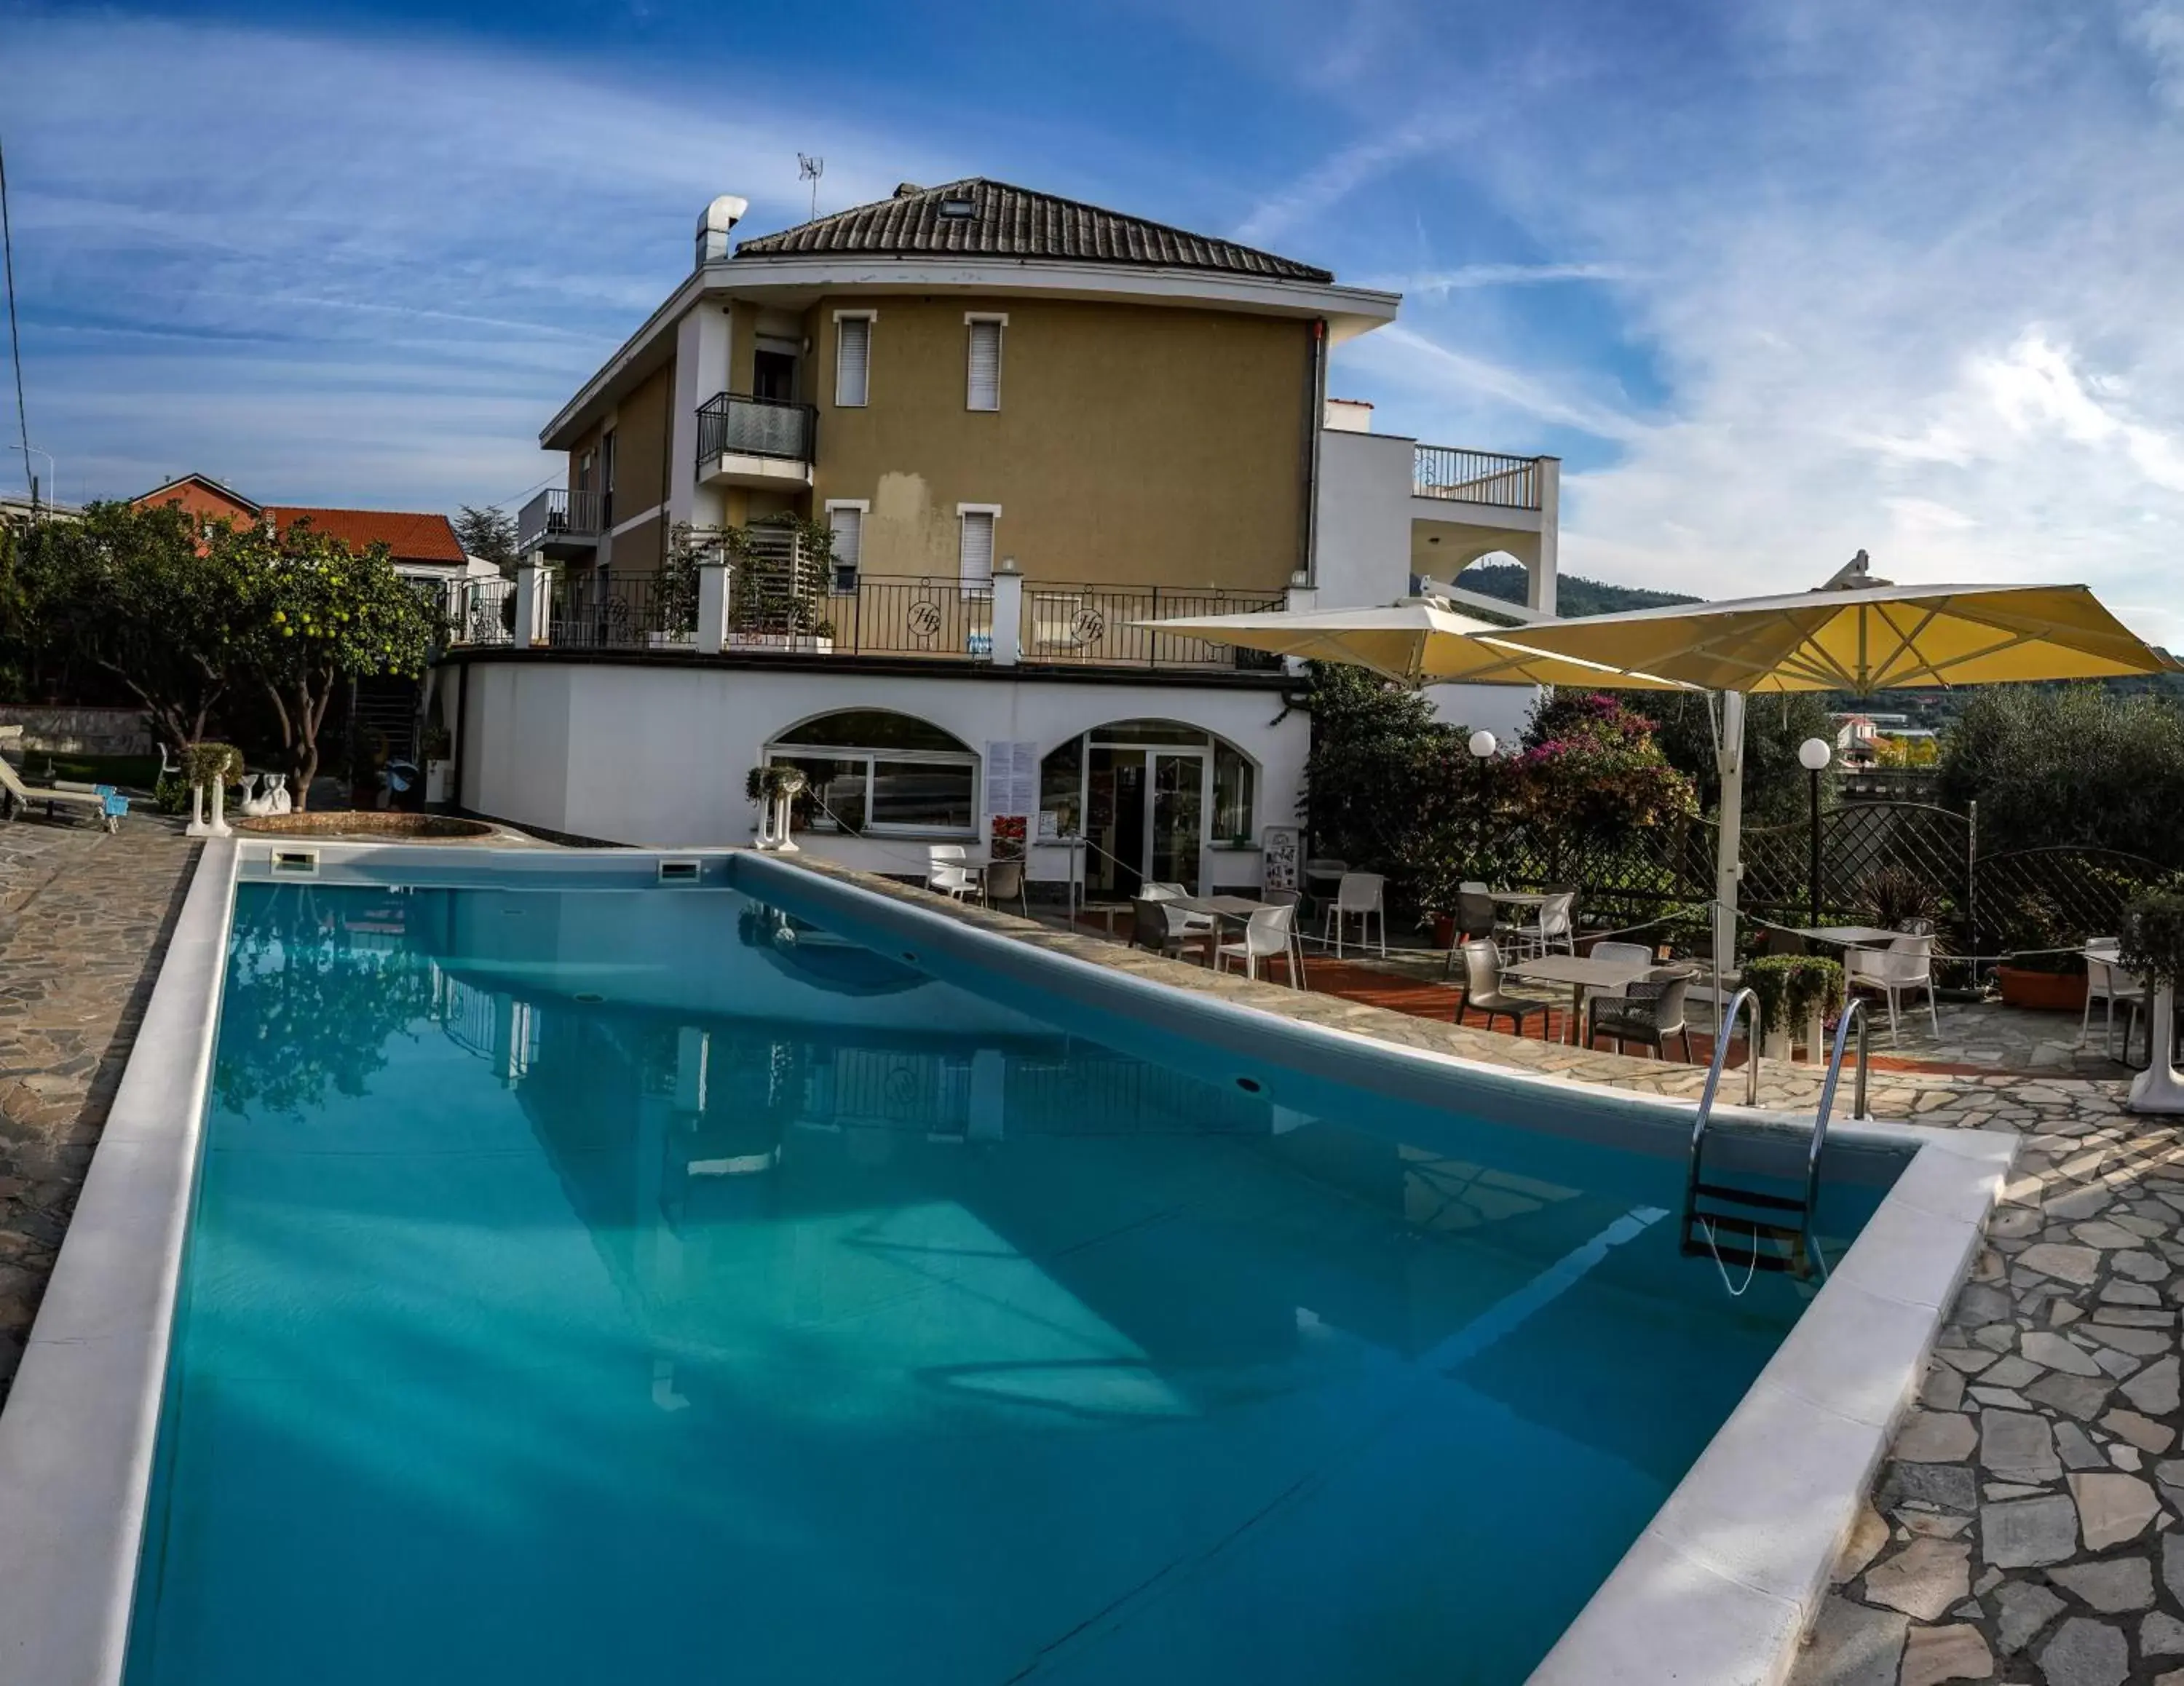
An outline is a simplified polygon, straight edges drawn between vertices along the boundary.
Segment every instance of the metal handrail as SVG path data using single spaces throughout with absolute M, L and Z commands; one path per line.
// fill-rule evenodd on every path
M 1866 1001 L 1854 996 L 1848 1000 L 1838 1024 L 1816 1112 L 1814 1128 L 1808 1154 L 1806 1198 L 1808 1214 L 1814 1209 L 1820 1160 L 1852 1024 L 1858 1026 L 1858 1058 L 1853 1092 L 1852 1120 L 1870 1116 L 1868 1098 L 1868 1082 L 1870 1027 Z
M 1733 1031 L 1739 1015 L 1748 1005 L 1751 1010 L 1751 1028 L 1747 1034 L 1747 1106 L 1756 1106 L 1758 1096 L 1759 1009 L 1756 993 L 1749 988 L 1739 989 L 1719 1019 L 1713 1052 L 1690 1145 L 1683 1227 L 1687 1234 L 1699 1199 L 1702 1143 L 1708 1127 Z

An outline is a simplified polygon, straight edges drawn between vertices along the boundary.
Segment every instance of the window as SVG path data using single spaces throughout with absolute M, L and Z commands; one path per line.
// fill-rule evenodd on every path
M 793 804 L 793 824 L 812 832 L 975 835 L 978 762 L 968 745 L 927 721 L 884 709 L 852 709 L 826 715 L 792 728 L 765 754 L 767 763 L 792 765 L 806 772 L 808 787 Z
M 615 488 L 616 447 L 617 434 L 611 430 L 603 433 L 600 448 L 599 487 L 602 496 L 600 526 L 601 531 L 610 531 L 613 524 L 612 508 Z
M 842 314 L 837 315 L 837 385 L 835 402 L 838 407 L 864 407 L 868 403 L 869 368 L 872 316 L 869 314 Z
M 1084 772 L 1084 739 L 1081 734 L 1056 747 L 1042 760 L 1040 771 L 1039 810 L 1056 815 L 1056 835 L 1062 837 L 1078 837 L 1082 816 L 1082 791 Z
M 993 573 L 995 520 L 1000 511 L 999 506 L 961 504 L 957 506 L 961 526 L 959 575 L 962 591 L 967 594 L 990 591 Z
M 834 565 L 831 590 L 837 594 L 854 594 L 857 589 L 861 554 L 862 519 L 869 506 L 866 500 L 827 500 L 826 506 L 827 520 L 833 536 Z
M 1221 841 L 1249 841 L 1254 837 L 1253 802 L 1254 768 L 1240 750 L 1216 737 L 1213 758 L 1213 821 L 1209 836 Z
M 968 353 L 967 408 L 973 411 L 998 411 L 1000 407 L 1000 389 L 1002 331 L 1006 318 L 989 316 L 967 316 Z

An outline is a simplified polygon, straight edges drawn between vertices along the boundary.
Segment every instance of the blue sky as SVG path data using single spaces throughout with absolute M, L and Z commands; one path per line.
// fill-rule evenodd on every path
M 2184 644 L 2178 552 L 2184 498 L 2184 0 L 1536 0 L 1535 4 L 1080 0 L 1068 6 L 833 7 L 803 14 L 632 0 L 616 4 L 53 7 L 0 0 L 0 109 L 14 206 L 33 442 L 53 453 L 64 498 L 127 493 L 196 467 L 266 498 L 436 508 L 513 498 L 550 473 L 538 426 L 686 270 L 693 218 L 720 191 L 750 198 L 749 232 L 800 217 L 798 150 L 825 155 L 822 209 L 882 196 L 896 183 L 986 173 L 1253 242 L 1407 295 L 1402 320 L 1338 356 L 1335 390 L 1376 401 L 1379 426 L 1432 441 L 1565 456 L 1567 569 L 1722 595 L 1812 583 L 1862 545 L 1896 578 L 2084 578 L 2148 633 Z

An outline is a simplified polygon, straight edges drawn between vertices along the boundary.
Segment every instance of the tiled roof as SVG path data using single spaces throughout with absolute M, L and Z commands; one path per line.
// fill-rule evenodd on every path
M 359 550 L 374 543 L 384 543 L 396 561 L 461 565 L 466 558 L 448 519 L 438 514 L 289 506 L 267 506 L 278 530 L 307 517 L 315 531 L 337 538 L 353 549 Z
M 931 188 L 900 187 L 894 197 L 737 243 L 735 259 L 808 253 L 1038 259 L 1184 269 L 1319 283 L 1332 282 L 1332 272 L 1224 240 L 1202 236 L 1087 204 L 980 177 Z
M 253 514 L 259 513 L 262 507 L 209 476 L 202 473 L 192 472 L 174 478 L 131 501 L 138 506 L 149 506 L 170 492 L 180 493 L 184 488 L 194 485 Z

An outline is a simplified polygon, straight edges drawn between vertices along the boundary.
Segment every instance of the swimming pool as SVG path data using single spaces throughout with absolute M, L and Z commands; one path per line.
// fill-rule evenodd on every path
M 1630 1544 L 1774 1352 L 1803 1298 L 1775 1277 L 1732 1300 L 1710 1264 L 1677 1255 L 1675 1162 L 1507 1132 L 1326 1087 L 1303 1109 L 1164 1059 L 1155 1038 L 1067 1031 L 1054 1002 L 946 982 L 733 890 L 240 885 L 130 1651 L 131 1686 L 724 1678 L 762 1681 L 1522 1681 Z

